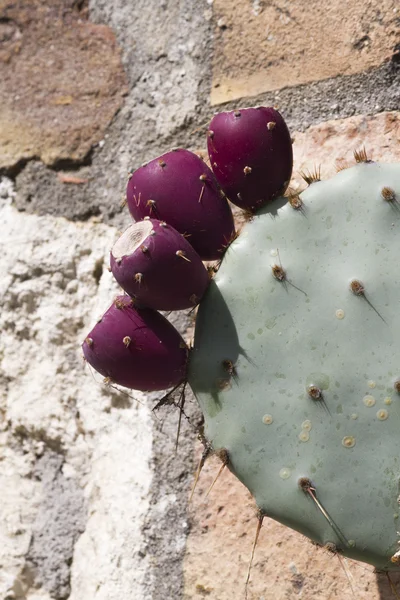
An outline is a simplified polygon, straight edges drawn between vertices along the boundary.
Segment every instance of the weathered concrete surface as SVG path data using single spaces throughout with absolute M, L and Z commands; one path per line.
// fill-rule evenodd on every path
M 119 51 L 112 30 L 104 25 L 98 25 L 88 22 L 85 2 L 76 2 L 72 0 L 54 0 L 50 3 L 43 0 L 3 0 L 0 4 L 0 75 L 2 84 L 0 90 L 0 168 L 10 170 L 35 157 L 50 165 L 64 161 L 84 161 L 94 144 L 101 140 L 106 128 L 121 105 L 127 89 Z
M 213 0 L 213 12 L 215 27 L 215 45 L 211 99 L 213 105 L 286 87 L 299 85 L 342 75 L 350 75 L 376 67 L 389 58 L 400 40 L 400 9 L 396 0 L 371 0 L 368 4 L 347 2 L 347 0 L 312 0 L 304 4 L 280 0 L 270 3 L 259 0 Z
M 206 597 L 212 600 L 228 600 L 244 596 L 244 586 L 257 522 L 254 502 L 245 488 L 226 470 L 207 499 L 203 499 L 219 468 L 218 461 L 212 458 L 203 470 L 191 507 L 192 527 L 188 537 L 185 561 L 185 597 L 192 599 Z M 304 537 L 266 518 L 257 548 L 247 599 L 254 600 L 273 598 L 278 600 L 293 599 L 303 596 L 310 600 L 326 600 L 330 598 L 352 598 L 352 593 L 348 578 L 352 578 L 355 597 L 361 600 L 390 599 L 391 593 L 385 577 L 376 577 L 372 567 L 349 561 L 342 561 L 316 548 Z M 400 161 L 400 112 L 391 112 L 369 117 L 361 116 L 322 123 L 303 132 L 294 132 L 294 177 L 290 186 L 298 192 L 307 186 L 299 175 L 302 170 L 313 170 L 320 165 L 322 179 L 332 176 L 343 161 L 354 165 L 353 151 L 365 147 L 371 159 L 387 162 Z M 346 574 L 344 569 L 347 565 L 351 575 Z M 400 581 L 400 576 L 393 579 Z
M 46 589 L 53 599 L 62 600 L 68 597 L 70 592 L 70 567 L 72 563 L 75 543 L 85 528 L 86 518 L 82 491 L 75 479 L 65 477 L 62 471 L 64 460 L 63 455 L 48 449 L 38 460 L 33 470 L 33 476 L 37 481 L 41 482 L 42 490 L 35 521 L 32 528 L 32 535 L 23 573 L 23 578 L 26 583 Z
M 0 439 L 2 495 L 0 529 L 0 598 L 20 598 L 83 599 L 151 598 L 147 574 L 149 558 L 143 553 L 144 541 L 142 529 L 150 503 L 152 430 L 150 411 L 143 394 L 133 393 L 132 398 L 102 385 L 101 378 L 94 376 L 82 361 L 80 343 L 87 330 L 108 306 L 117 288 L 104 264 L 105 255 L 116 236 L 115 229 L 93 223 L 73 224 L 61 218 L 26 216 L 11 206 L 12 186 L 6 182 L 0 188 L 0 220 L 2 224 L 0 267 L 1 338 L 0 345 Z

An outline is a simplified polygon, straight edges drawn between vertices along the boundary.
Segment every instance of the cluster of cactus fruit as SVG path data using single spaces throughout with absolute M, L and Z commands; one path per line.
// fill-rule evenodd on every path
M 216 114 L 208 127 L 207 142 L 211 169 L 199 156 L 183 149 L 172 150 L 135 170 L 127 186 L 127 204 L 135 221 L 111 249 L 111 270 L 126 294 L 119 296 L 84 340 L 84 358 L 109 381 L 137 390 L 165 390 L 189 383 L 204 413 L 203 452 L 198 474 L 208 454 L 215 453 L 251 492 L 258 506 L 257 538 L 265 515 L 294 528 L 328 550 L 369 563 L 386 572 L 400 567 L 400 328 L 398 258 L 400 254 L 400 165 L 373 163 L 363 151 L 355 153 L 355 165 L 341 169 L 332 179 L 320 182 L 318 173 L 303 175 L 309 187 L 298 194 L 287 192 L 292 172 L 292 141 L 283 117 L 273 108 L 257 107 Z M 195 336 L 192 348 L 160 312 L 197 307 Z M 237 236 L 228 200 L 245 211 L 247 223 Z M 206 267 L 202 261 L 218 261 Z

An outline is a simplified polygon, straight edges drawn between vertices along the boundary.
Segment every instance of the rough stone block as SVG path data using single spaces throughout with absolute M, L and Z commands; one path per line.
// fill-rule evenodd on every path
M 122 103 L 126 88 L 126 80 L 114 34 L 106 25 L 96 25 L 87 21 L 87 11 L 78 9 L 79 3 L 72 3 L 67 0 L 56 0 L 50 3 L 41 0 L 12 2 L 7 0 L 1 4 L 0 40 L 0 75 L 2 83 L 0 93 L 0 168 L 9 169 L 35 156 L 47 164 L 52 164 L 62 161 L 83 161 L 93 145 L 101 140 L 105 129 Z
M 289 86 L 295 86 L 342 75 L 350 75 L 376 67 L 391 56 L 398 42 L 400 33 L 400 9 L 396 0 L 370 0 L 367 11 L 365 3 L 349 2 L 345 0 L 313 0 L 299 3 L 279 0 L 271 4 L 260 0 L 213 0 L 213 15 L 215 24 L 214 57 L 211 101 L 214 105 L 243 97 L 247 97 Z

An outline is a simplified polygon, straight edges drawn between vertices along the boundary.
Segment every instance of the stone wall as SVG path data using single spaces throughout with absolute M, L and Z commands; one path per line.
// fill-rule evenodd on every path
M 0 600 L 181 600 L 191 599 L 234 600 L 242 598 L 256 522 L 253 500 L 226 470 L 206 501 L 203 494 L 219 467 L 213 460 L 206 466 L 191 505 L 188 501 L 200 447 L 195 431 L 201 417 L 191 397 L 177 453 L 174 449 L 178 413 L 170 408 L 152 413 L 158 394 L 125 393 L 108 387 L 83 363 L 80 348 L 83 335 L 107 306 L 117 289 L 107 268 L 107 253 L 114 239 L 131 220 L 121 204 L 128 171 L 171 147 L 203 148 L 205 126 L 215 110 L 257 104 L 278 105 L 294 136 L 295 174 L 320 163 L 323 178 L 334 173 L 336 160 L 351 159 L 353 151 L 364 144 L 373 159 L 400 160 L 400 8 L 395 0 L 370 0 L 366 3 L 244 0 L 146 0 L 3 0 L 0 4 L 0 224 Z M 269 520 L 262 530 L 248 591 L 249 600 L 353 598 L 373 600 L 391 598 L 387 580 L 364 565 L 339 562 L 298 535 Z M 188 339 L 192 334 L 192 317 L 183 313 L 169 316 Z

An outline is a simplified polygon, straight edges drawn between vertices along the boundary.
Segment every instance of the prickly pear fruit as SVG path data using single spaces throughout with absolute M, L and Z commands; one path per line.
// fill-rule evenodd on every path
M 151 309 L 141 309 L 133 307 L 133 300 L 128 296 L 118 296 L 86 338 L 82 346 L 85 359 L 92 367 L 111 382 L 130 388 L 143 391 L 153 391 L 166 389 L 178 384 L 186 378 L 187 347 L 180 335 L 170 322 L 159 313 Z
M 148 216 L 152 218 L 165 221 L 179 232 L 187 237 L 189 242 L 203 260 L 213 260 L 221 258 L 224 248 L 234 236 L 233 218 L 229 205 L 218 189 L 213 173 L 200 157 L 188 150 L 176 149 L 160 156 L 135 171 L 130 178 L 127 187 L 127 203 L 132 216 L 137 222 Z
M 205 416 L 205 435 L 215 450 L 226 449 L 230 468 L 254 495 L 262 516 L 269 516 L 297 530 L 322 545 L 386 571 L 400 566 L 400 468 L 399 445 L 400 419 L 400 282 L 399 273 L 400 237 L 400 166 L 362 162 L 326 181 L 314 182 L 296 199 L 292 198 L 271 218 L 268 206 L 258 211 L 226 253 L 222 265 L 199 307 L 188 378 Z
M 172 227 L 164 222 L 153 219 L 147 219 L 132 225 L 126 230 L 113 246 L 110 257 L 111 270 L 115 278 L 126 293 L 135 298 L 136 305 L 166 311 L 183 309 L 195 306 L 201 299 L 209 283 L 208 273 L 199 256 L 185 238 Z
M 276 197 L 283 194 L 289 184 L 292 172 L 293 158 L 291 138 L 286 123 L 278 111 L 273 108 L 257 107 L 218 113 L 213 117 L 208 130 L 208 151 L 213 171 L 221 187 L 231 202 L 244 209 L 253 211 L 270 202 Z

